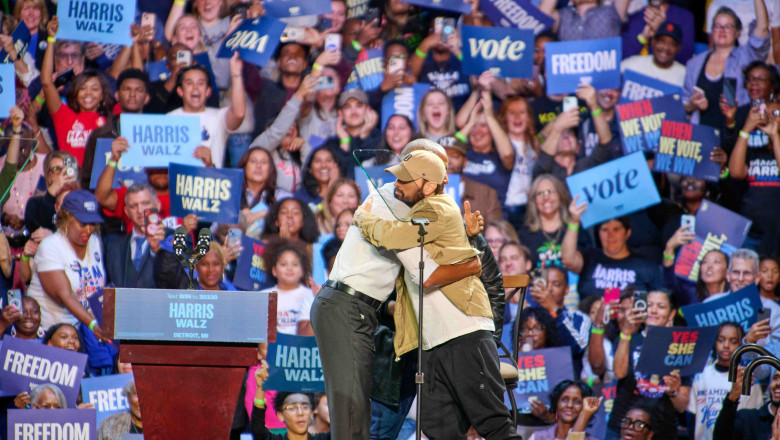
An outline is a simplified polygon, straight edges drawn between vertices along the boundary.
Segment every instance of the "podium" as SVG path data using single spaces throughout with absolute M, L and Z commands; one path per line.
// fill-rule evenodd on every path
M 247 367 L 257 365 L 257 343 L 276 341 L 277 293 L 105 288 L 103 305 L 103 331 L 121 342 L 119 358 L 132 364 L 141 410 L 145 440 L 197 439 L 202 440 L 224 440 L 228 438 L 240 389 Z

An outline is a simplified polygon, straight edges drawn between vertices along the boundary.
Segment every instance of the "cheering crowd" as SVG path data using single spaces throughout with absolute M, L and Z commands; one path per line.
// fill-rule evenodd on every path
M 467 14 L 438 9 L 436 1 L 327 0 L 331 13 L 283 18 L 288 28 L 265 66 L 217 53 L 244 20 L 270 16 L 261 0 L 138 0 L 131 46 L 59 39 L 64 17 L 58 18 L 56 1 L 20 0 L 2 4 L 2 62 L 14 65 L 16 92 L 0 141 L 0 221 L 0 324 L 7 338 L 22 338 L 89 355 L 85 378 L 130 372 L 97 322 L 88 298 L 106 287 L 183 289 L 189 281 L 169 242 L 174 229 L 182 225 L 192 241 L 203 227 L 213 233 L 209 251 L 196 267 L 196 289 L 233 291 L 242 235 L 262 241 L 264 281 L 253 289 L 278 292 L 277 332 L 314 337 L 325 352 L 321 338 L 333 316 L 323 306 L 334 290 L 346 292 L 345 277 L 379 270 L 353 251 L 348 230 L 375 245 L 383 241 L 370 235 L 363 172 L 356 166 L 395 168 L 396 188 L 385 195 L 413 206 L 429 192 L 404 186 L 430 176 L 392 167 L 423 155 L 406 148 L 421 138 L 432 142 L 426 164 L 446 170 L 430 190 L 449 192 L 446 175 L 460 199 L 469 238 L 463 254 L 480 260 L 457 267 L 462 273 L 439 284 L 407 279 L 405 284 L 441 285 L 447 299 L 454 283 L 487 296 L 475 325 L 489 336 L 491 358 L 499 341 L 512 352 L 569 346 L 574 379 L 551 385 L 549 406 L 537 399 L 519 412 L 517 430 L 523 439 L 589 438 L 601 386 L 618 381 L 606 428 L 605 439 L 780 439 L 780 372 L 759 367 L 749 396 L 741 395 L 743 366 L 733 384 L 726 379 L 730 356 L 743 343 L 757 343 L 780 357 L 780 72 L 780 2 L 776 0 L 517 0 L 516 8 L 544 13 L 552 24 L 535 34 L 532 63 L 530 78 L 503 78 L 488 70 L 479 75 L 464 75 L 462 26 L 504 26 L 489 19 L 501 1 L 470 0 Z M 655 171 L 651 174 L 661 203 L 586 228 L 581 223 L 589 204 L 570 193 L 566 178 L 624 157 L 617 106 L 639 91 L 621 88 L 597 90 L 583 82 L 573 94 L 547 94 L 545 45 L 551 43 L 621 37 L 622 69 L 678 88 L 687 121 L 719 129 L 720 142 L 704 160 L 719 165 L 718 181 Z M 121 134 L 121 114 L 162 114 L 200 117 L 202 139 L 193 156 L 206 167 L 243 169 L 239 223 L 206 222 L 194 214 L 172 218 L 168 168 L 139 168 L 128 182 L 120 159 L 135 146 Z M 356 369 L 367 372 L 371 439 L 409 439 L 414 433 L 416 351 L 393 348 L 393 315 L 410 300 L 399 292 L 386 302 L 366 291 L 371 331 L 363 342 L 375 348 Z M 707 365 L 695 376 L 647 376 L 635 369 L 650 326 L 701 325 L 685 321 L 678 308 L 721 299 L 756 285 L 762 318 L 747 326 L 732 316 L 717 319 L 717 338 Z M 250 368 L 237 401 L 231 439 L 250 432 L 257 438 L 331 438 L 328 397 L 267 389 L 266 346 L 260 345 L 257 366 Z M 683 248 L 710 233 L 694 223 L 714 204 L 751 222 L 743 242 L 702 251 L 697 271 L 684 278 L 675 269 Z M 456 423 L 438 430 L 435 413 L 446 404 L 423 404 L 423 429 L 430 438 L 518 438 L 501 430 L 489 430 L 470 393 L 444 401 L 458 412 Z M 121 439 L 123 434 L 144 432 L 138 398 L 132 381 L 123 390 L 131 410 L 104 420 L 97 438 Z M 62 408 L 67 404 L 55 384 L 4 399 L 7 408 Z M 522 314 L 518 295 L 502 287 L 502 275 L 532 276 Z M 422 95 L 411 111 L 394 112 L 396 92 L 411 87 Z M 429 342 L 423 348 L 439 357 L 448 341 Z M 17 28 L 31 34 L 25 50 L 16 42 Z M 652 171 L 656 151 L 642 153 Z M 440 270 L 458 259 L 443 262 L 431 254 Z M 466 374 L 467 365 L 445 374 Z M 406 262 L 398 252 L 395 271 Z M 327 384 L 329 360 L 323 356 Z

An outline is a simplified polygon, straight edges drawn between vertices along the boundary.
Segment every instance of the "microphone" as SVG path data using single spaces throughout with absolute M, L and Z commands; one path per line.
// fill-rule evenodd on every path
M 195 253 L 193 260 L 193 267 L 204 257 L 209 250 L 210 246 L 211 238 L 211 234 L 210 230 L 206 228 L 202 228 L 199 232 L 197 243 L 194 249 Z
M 180 226 L 175 230 L 173 240 L 173 245 L 174 253 L 177 257 L 181 264 L 187 266 L 189 256 L 186 245 L 186 235 L 187 233 L 184 227 Z

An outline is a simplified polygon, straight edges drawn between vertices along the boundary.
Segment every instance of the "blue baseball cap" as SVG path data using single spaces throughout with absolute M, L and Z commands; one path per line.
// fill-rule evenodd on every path
M 86 190 L 78 190 L 71 192 L 65 196 L 61 208 L 66 210 L 74 215 L 77 220 L 84 224 L 97 223 L 103 223 L 103 220 L 99 213 L 99 205 L 95 196 L 90 192 Z

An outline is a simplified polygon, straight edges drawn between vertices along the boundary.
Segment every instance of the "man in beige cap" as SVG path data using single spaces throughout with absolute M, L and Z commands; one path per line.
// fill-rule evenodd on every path
M 493 317 L 487 294 L 477 275 L 473 275 L 439 288 L 429 288 L 431 269 L 427 263 L 423 280 L 418 280 L 418 273 L 404 270 L 396 285 L 397 299 L 394 314 L 397 329 L 394 344 L 397 357 L 417 347 L 418 331 L 416 318 L 419 308 L 416 292 L 420 281 L 426 288 L 423 339 L 423 368 L 425 379 L 421 400 L 423 409 L 421 423 L 426 436 L 434 440 L 464 438 L 469 427 L 473 425 L 479 434 L 489 440 L 497 439 L 520 438 L 511 424 L 509 412 L 503 402 L 504 386 L 499 370 L 498 355 L 492 337 Z M 405 218 L 426 218 L 430 221 L 424 247 L 436 265 L 444 266 L 475 258 L 478 252 L 470 246 L 461 218 L 460 210 L 453 200 L 442 192 L 446 171 L 443 161 L 430 151 L 418 150 L 405 155 L 399 164 L 386 169 L 397 177 L 394 197 L 412 208 Z M 383 220 L 370 212 L 373 201 L 369 198 L 356 212 L 353 222 L 373 246 L 399 251 L 398 256 L 401 261 L 417 251 L 418 226 L 406 221 Z M 432 142 L 420 138 L 409 144 Z

